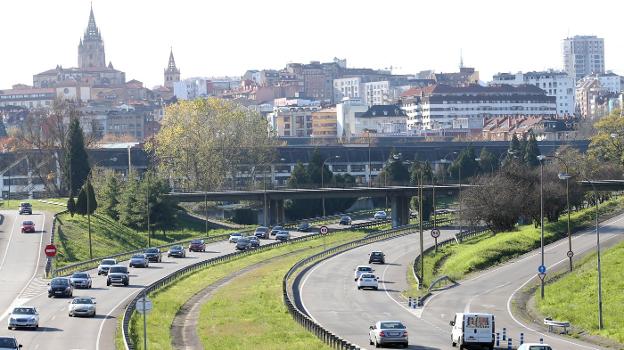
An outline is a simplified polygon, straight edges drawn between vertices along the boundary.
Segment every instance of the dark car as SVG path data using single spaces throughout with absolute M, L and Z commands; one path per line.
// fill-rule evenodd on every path
M 385 256 L 383 252 L 379 251 L 374 251 L 370 253 L 369 258 L 369 264 L 372 263 L 386 264 L 385 263 Z
M 23 233 L 34 233 L 35 231 L 35 225 L 33 221 L 23 221 L 21 229 L 22 234 Z
M 16 338 L 7 336 L 3 336 L 1 337 L 0 338 L 0 349 L 15 350 L 21 349 L 22 345 L 17 342 Z
M 251 249 L 251 243 L 249 239 L 250 238 L 245 237 L 243 238 L 239 238 L 236 243 L 236 249 L 239 250 L 244 250 Z
M 300 223 L 297 228 L 297 231 L 302 232 L 307 232 L 310 230 L 311 226 L 309 222 L 305 221 L 304 221 Z
M 271 229 L 270 234 L 271 236 L 275 236 L 278 232 L 282 231 L 285 229 L 281 226 L 275 226 Z
M 345 215 L 341 217 L 339 223 L 341 225 L 350 225 L 352 224 L 352 220 L 350 216 Z
M 184 247 L 180 245 L 176 245 L 171 247 L 168 252 L 168 257 L 176 257 L 185 258 L 186 256 L 186 252 Z
M 55 297 L 73 297 L 73 288 L 69 278 L 63 277 L 56 277 L 51 280 L 49 284 L 48 293 L 48 298 Z
M 269 238 L 269 228 L 264 226 L 261 226 L 257 227 L 254 233 L 254 236 L 258 238 L 262 238 L 265 239 Z
M 18 211 L 19 211 L 19 215 L 31 215 L 32 213 L 32 206 L 31 204 L 26 202 L 21 202 Z
M 148 248 L 144 252 L 150 262 L 159 262 L 159 264 L 162 260 L 162 255 L 159 249 L 157 248 Z
M 107 277 L 107 286 L 110 286 L 112 284 L 121 284 L 125 286 L 129 286 L 129 272 L 127 267 L 122 265 L 117 265 L 110 267 Z
M 72 274 L 70 278 L 70 282 L 74 288 L 86 288 L 88 289 L 92 288 L 92 280 L 89 274 L 84 272 L 77 272 Z
M 189 251 L 192 252 L 205 252 L 205 244 L 203 240 L 192 240 L 190 243 L 189 247 Z
M 260 246 L 260 242 L 258 238 L 254 236 L 250 236 L 252 237 L 246 237 L 249 239 L 250 243 L 250 247 L 252 248 L 256 248 Z

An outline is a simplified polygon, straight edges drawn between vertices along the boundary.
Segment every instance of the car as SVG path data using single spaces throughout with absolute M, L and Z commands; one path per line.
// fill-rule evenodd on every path
M 73 288 L 69 278 L 65 277 L 55 277 L 50 281 L 48 289 L 48 298 L 55 297 L 73 297 Z
M 123 284 L 124 286 L 128 286 L 130 277 L 129 276 L 129 272 L 127 267 L 122 265 L 115 265 L 110 267 L 107 277 L 107 286 L 114 284 Z
M 22 348 L 22 345 L 18 343 L 15 337 L 1 336 L 0 337 L 0 349 L 5 350 L 17 350 Z
M 350 216 L 345 215 L 340 218 L 339 225 L 350 225 L 352 224 L 352 220 Z
M 231 243 L 237 243 L 238 240 L 244 237 L 242 234 L 243 233 L 233 233 L 229 236 L 229 240 L 227 240 Z
M 368 288 L 375 289 L 373 290 L 378 290 L 378 278 L 373 274 L 367 273 L 363 273 L 365 274 L 361 274 L 357 281 L 357 286 L 358 290 Z
M 370 345 L 375 345 L 375 347 L 380 347 L 386 345 L 400 345 L 407 349 L 409 343 L 407 330 L 401 321 L 378 321 L 376 324 L 369 327 L 369 341 Z
M 149 248 L 144 251 L 144 253 L 150 262 L 158 262 L 158 263 L 162 262 L 162 255 L 159 248 Z
M 552 347 L 547 344 L 531 343 L 524 343 L 518 347 L 518 350 L 552 350 Z
M 27 328 L 32 328 L 36 331 L 39 326 L 39 313 L 35 307 L 25 306 L 20 306 L 13 309 L 9 315 L 8 322 L 8 329 Z
M 196 240 L 192 240 L 189 245 L 189 252 L 205 252 L 205 243 L 203 240 L 197 239 Z
M 254 236 L 249 236 L 251 237 L 246 237 L 249 239 L 251 248 L 256 248 L 260 246 L 260 242 L 258 238 Z
M 75 288 L 84 288 L 91 289 L 92 287 L 92 280 L 89 274 L 85 272 L 76 272 L 71 275 L 70 280 L 71 285 Z
M 354 280 L 357 281 L 362 274 L 365 273 L 371 273 L 375 271 L 370 266 L 366 265 L 360 265 L 356 267 L 354 273 Z
M 94 298 L 88 297 L 75 297 L 69 304 L 68 309 L 68 313 L 69 317 L 80 316 L 95 317 L 96 313 L 96 302 Z
M 479 349 L 486 347 L 491 350 L 494 348 L 495 336 L 495 320 L 494 315 L 485 313 L 456 313 L 454 319 L 448 323 L 452 326 L 451 337 L 452 347 L 459 345 L 460 349 L 478 348 Z
M 302 232 L 308 232 L 311 228 L 310 222 L 304 221 L 300 223 L 297 228 L 297 231 Z
M 21 202 L 18 209 L 19 215 L 32 215 L 32 206 L 30 203 L 26 202 Z
M 260 226 L 258 227 L 257 227 L 254 233 L 254 236 L 258 238 L 268 239 L 269 237 L 269 228 L 264 226 Z
M 372 251 L 369 256 L 368 264 L 374 263 L 385 264 L 385 256 L 383 252 L 381 251 Z
M 284 230 L 283 226 L 275 226 L 271 229 L 270 234 L 272 236 L 278 235 L 277 234 L 277 233 Z
M 103 259 L 98 266 L 98 275 L 107 275 L 110 267 L 116 265 L 117 265 L 117 263 L 116 259 Z
M 385 211 L 377 211 L 374 215 L 374 219 L 377 220 L 383 220 L 387 219 L 387 215 Z
M 290 235 L 289 231 L 283 230 L 281 231 L 280 231 L 275 235 L 275 239 L 281 241 L 286 241 L 290 239 Z
M 251 244 L 249 239 L 245 237 L 242 237 L 237 240 L 235 247 L 236 250 L 246 250 L 251 248 Z
M 180 245 L 171 246 L 167 254 L 168 257 L 178 257 L 185 258 L 186 256 L 186 251 L 184 247 Z
M 145 254 L 136 254 L 131 257 L 131 258 L 129 262 L 129 267 L 142 267 L 146 268 L 149 267 L 149 260 Z
M 33 221 L 27 220 L 28 221 L 23 221 L 21 228 L 21 232 L 24 233 L 35 233 L 35 225 Z

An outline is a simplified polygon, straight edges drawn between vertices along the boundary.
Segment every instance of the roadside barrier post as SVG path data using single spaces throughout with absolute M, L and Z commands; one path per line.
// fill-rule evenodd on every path
M 411 309 L 412 305 L 412 297 L 409 297 L 408 302 L 408 307 L 410 307 Z
M 510 350 L 512 350 L 512 338 L 508 338 L 508 345 L 507 349 Z
M 505 341 L 507 339 L 506 334 L 506 328 L 503 328 L 502 335 L 502 340 Z
M 498 331 L 496 334 L 496 346 L 499 347 L 500 345 L 500 334 Z
M 520 333 L 520 344 L 521 346 L 524 342 L 524 333 Z
M 421 297 L 418 297 L 417 300 L 417 306 L 421 306 L 422 304 Z
M 540 338 L 540 344 L 543 344 L 543 338 Z

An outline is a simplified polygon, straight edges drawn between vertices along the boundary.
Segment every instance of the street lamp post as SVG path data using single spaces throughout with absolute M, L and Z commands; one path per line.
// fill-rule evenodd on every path
M 603 319 L 602 296 L 601 256 L 599 226 L 598 215 L 599 217 L 598 198 L 597 191 L 593 181 L 587 181 L 591 184 L 594 194 L 595 216 L 596 248 L 597 246 L 597 259 L 598 281 L 598 327 L 600 330 L 604 328 Z
M 337 155 L 333 157 L 329 157 L 322 162 L 321 167 L 321 190 L 324 186 L 324 167 L 326 162 L 331 159 L 339 159 L 340 157 L 341 156 Z M 323 192 L 322 195 L 322 216 L 325 217 L 326 215 L 325 202 L 325 198 Z
M 541 244 L 541 266 L 545 266 L 544 263 L 544 217 L 543 212 L 544 208 L 543 199 L 543 160 L 547 157 L 543 155 L 536 156 L 540 163 L 540 222 L 541 234 L 540 238 Z M 540 275 L 541 285 L 540 290 L 541 298 L 544 299 L 544 277 Z

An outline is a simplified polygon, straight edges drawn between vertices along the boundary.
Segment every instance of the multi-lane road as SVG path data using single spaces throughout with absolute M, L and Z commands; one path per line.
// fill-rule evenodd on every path
M 424 308 L 410 309 L 400 293 L 407 288 L 406 276 L 419 249 L 417 234 L 371 244 L 351 250 L 322 262 L 307 272 L 299 286 L 301 301 L 309 315 L 324 327 L 341 337 L 363 348 L 368 348 L 368 327 L 379 320 L 403 320 L 410 332 L 410 349 L 451 349 L 449 322 L 455 313 L 467 311 L 493 313 L 497 319 L 497 332 L 505 327 L 512 338 L 517 340 L 521 331 L 525 336 L 525 341 L 538 341 L 541 337 L 555 349 L 599 349 L 599 347 L 569 338 L 542 332 L 513 315 L 511 300 L 515 293 L 531 281 L 535 281 L 540 260 L 539 251 L 527 254 L 499 267 L 474 275 L 457 286 L 434 294 L 425 304 Z M 379 291 L 357 290 L 353 278 L 353 270 L 355 266 L 367 263 L 368 254 L 372 249 L 386 252 L 387 264 L 374 267 L 381 281 Z M 601 224 L 601 239 L 606 244 L 624 239 L 624 214 Z M 551 269 L 567 263 L 567 241 L 560 241 L 545 247 L 545 265 Z M 595 233 L 589 229 L 574 236 L 573 249 L 578 257 L 595 249 Z M 426 235 L 425 245 L 433 245 L 432 239 Z

